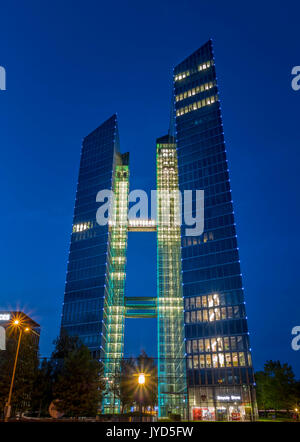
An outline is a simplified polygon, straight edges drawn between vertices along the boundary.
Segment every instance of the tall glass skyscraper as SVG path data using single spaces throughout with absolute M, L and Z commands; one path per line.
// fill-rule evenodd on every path
M 103 401 L 103 411 L 107 413 L 120 412 L 120 399 L 115 393 L 120 381 L 121 363 L 124 353 L 124 331 L 125 317 L 136 318 L 157 317 L 158 339 L 158 408 L 160 417 L 166 417 L 171 413 L 199 420 L 235 420 L 250 419 L 256 416 L 256 407 L 252 364 L 230 184 L 212 44 L 210 40 L 174 69 L 174 117 L 176 130 L 156 140 L 157 202 L 156 219 L 128 219 L 129 193 L 129 153 L 120 154 L 116 114 L 83 139 L 66 282 L 62 321 L 62 328 L 72 335 L 77 335 L 90 349 L 94 357 L 101 358 L 104 364 L 104 375 L 107 386 Z M 157 297 L 154 290 L 153 297 L 125 296 L 126 263 L 128 231 L 157 231 Z M 180 225 L 180 198 L 179 189 L 183 197 L 185 190 L 193 191 L 194 196 L 192 214 L 195 218 L 195 190 L 204 190 L 204 231 L 196 236 L 191 236 L 191 226 Z M 100 225 L 96 215 L 103 198 L 95 196 L 105 189 L 114 193 L 108 224 Z
M 231 192 L 215 66 L 212 44 L 211 40 L 174 68 L 174 98 L 176 118 L 176 135 L 178 162 L 179 184 L 180 191 L 204 189 L 204 233 L 199 236 L 185 236 L 185 225 L 182 226 L 181 246 L 182 245 L 183 292 L 185 307 L 185 329 L 187 364 L 187 376 L 189 391 L 189 413 L 195 419 L 233 419 L 251 418 L 256 412 L 253 386 L 254 382 L 242 280 Z
M 157 186 L 157 275 L 158 279 L 157 296 L 158 340 L 158 381 L 159 416 L 166 416 L 170 413 L 176 413 L 186 417 L 187 394 L 186 383 L 186 370 L 184 356 L 184 326 L 181 267 L 180 224 L 179 220 L 180 208 L 179 204 L 177 155 L 174 137 L 168 135 L 157 139 L 156 152 Z
M 96 221 L 96 213 L 100 203 L 96 201 L 96 196 L 99 190 L 106 189 L 112 189 L 115 174 L 116 164 L 121 162 L 121 156 L 119 152 L 119 141 L 116 114 L 83 139 L 72 230 L 66 280 L 63 310 L 61 326 L 68 334 L 78 336 L 84 344 L 88 346 L 95 357 L 100 357 L 100 348 L 104 345 L 103 334 L 104 300 L 108 290 L 108 269 L 111 264 L 109 252 L 110 247 L 109 240 L 109 230 L 108 225 L 100 226 Z

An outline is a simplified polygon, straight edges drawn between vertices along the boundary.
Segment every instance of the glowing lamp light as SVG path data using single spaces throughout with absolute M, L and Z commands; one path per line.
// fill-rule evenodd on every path
M 20 323 L 21 322 L 17 319 L 15 320 L 14 320 L 13 324 L 15 325 L 19 325 Z
M 140 375 L 139 373 L 138 379 L 138 383 L 141 385 L 145 384 L 145 376 L 142 372 Z

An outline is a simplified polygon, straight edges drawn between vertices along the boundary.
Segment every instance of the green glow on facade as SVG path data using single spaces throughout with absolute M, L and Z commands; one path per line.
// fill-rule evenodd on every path
M 180 212 L 180 204 L 178 188 L 178 175 L 176 145 L 171 138 L 167 137 L 167 141 L 157 145 L 157 220 L 128 222 L 129 165 L 116 164 L 114 175 L 114 200 L 111 219 L 109 223 L 109 250 L 107 274 L 107 287 L 104 308 L 103 346 L 104 354 L 104 374 L 106 382 L 106 392 L 103 402 L 103 412 L 108 413 L 120 413 L 120 401 L 116 392 L 119 386 L 121 363 L 124 353 L 124 327 L 125 317 L 134 318 L 152 318 L 157 317 L 158 329 L 158 395 L 159 417 L 167 417 L 170 413 L 179 414 L 186 418 L 187 402 L 186 371 L 184 337 L 183 306 L 181 272 L 181 249 L 180 222 L 176 222 Z M 157 298 L 125 297 L 126 258 L 128 231 L 157 231 Z
M 186 417 L 187 401 L 186 372 L 185 362 L 183 305 L 181 271 L 181 242 L 179 217 L 180 213 L 180 202 L 178 188 L 178 171 L 176 145 L 172 137 L 167 136 L 158 140 L 156 153 L 157 179 L 157 227 L 158 297 L 157 301 L 158 323 L 158 395 L 159 417 L 166 417 L 170 413 L 180 414 L 182 417 Z
M 103 403 L 103 408 L 105 413 L 120 413 L 120 400 L 116 398 L 114 392 L 117 387 L 120 373 L 121 361 L 124 354 L 124 333 L 125 311 L 124 295 L 125 289 L 127 237 L 128 237 L 128 221 L 127 217 L 128 207 L 129 177 L 129 169 L 127 165 L 116 165 L 115 171 L 114 190 L 114 199 L 112 213 L 112 217 L 110 221 L 109 248 L 108 283 L 108 288 L 104 306 L 104 327 L 105 347 L 104 375 L 107 385 L 107 391 Z

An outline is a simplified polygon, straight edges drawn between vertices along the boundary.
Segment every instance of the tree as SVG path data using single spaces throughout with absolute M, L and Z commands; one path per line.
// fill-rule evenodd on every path
M 67 357 L 70 353 L 71 352 L 79 348 L 83 345 L 77 336 L 70 336 L 63 328 L 61 332 L 61 333 L 57 339 L 53 342 L 55 346 L 53 353 L 52 351 L 51 359 L 56 361 L 58 360 L 62 360 Z
M 103 384 L 100 378 L 101 374 L 101 365 L 97 360 L 93 360 L 87 347 L 82 345 L 77 346 L 65 356 L 62 366 L 54 382 L 53 391 L 54 398 L 57 400 L 56 404 L 58 411 L 63 411 L 66 415 L 71 417 L 88 416 L 95 416 L 99 408 Z
M 140 407 L 153 406 L 157 403 L 157 368 L 154 359 L 150 357 L 143 351 L 137 358 L 129 358 L 121 360 L 121 371 L 114 376 L 109 384 L 109 392 L 112 393 L 114 398 L 119 398 L 121 405 L 121 414 L 135 403 L 140 405 Z M 145 374 L 145 385 L 138 385 L 138 376 L 141 372 Z
M 257 372 L 255 376 L 257 385 L 256 389 L 258 406 L 259 409 L 272 409 L 277 410 L 281 409 L 290 410 L 296 405 L 297 401 L 295 377 L 291 366 L 285 363 L 281 365 L 280 361 L 274 361 L 270 360 L 265 363 L 263 371 Z
M 47 415 L 48 413 L 49 406 L 53 399 L 53 366 L 50 360 L 44 359 L 41 364 L 37 371 L 33 385 L 32 393 L 31 398 L 31 409 L 38 412 L 38 418 L 42 415 Z
M 126 407 L 132 406 L 134 402 L 134 394 L 135 390 L 134 375 L 136 372 L 136 364 L 134 358 L 130 358 L 126 360 L 124 359 L 121 364 L 121 376 L 119 389 L 120 393 L 120 399 L 122 407 L 121 413 L 123 413 Z
M 38 351 L 37 344 L 30 334 L 23 333 L 21 340 L 19 353 L 14 382 L 11 405 L 12 403 L 12 413 L 23 412 L 30 408 L 31 394 L 38 368 Z M 6 350 L 0 352 L 0 405 L 2 411 L 8 398 L 8 396 L 16 353 L 17 344 L 19 336 L 19 330 L 12 330 L 7 340 L 7 346 Z

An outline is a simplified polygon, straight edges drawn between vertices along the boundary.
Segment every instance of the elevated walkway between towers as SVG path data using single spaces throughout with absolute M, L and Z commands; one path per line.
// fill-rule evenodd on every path
M 157 297 L 144 297 L 125 297 L 125 318 L 157 318 Z
M 136 219 L 128 219 L 128 231 L 137 232 L 155 232 L 156 230 L 156 220 L 152 219 L 144 219 L 138 218 Z

